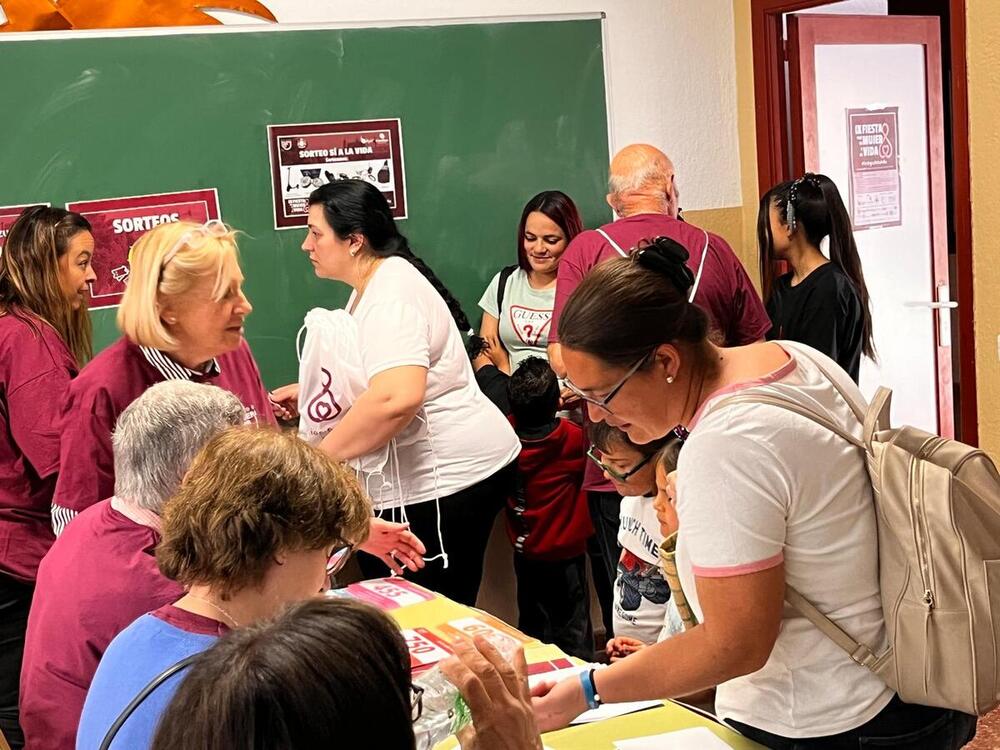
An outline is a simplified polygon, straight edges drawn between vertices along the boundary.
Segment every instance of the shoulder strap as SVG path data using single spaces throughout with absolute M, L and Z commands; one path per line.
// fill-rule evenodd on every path
M 705 240 L 700 261 L 693 285 L 689 294 L 688 302 L 693 303 L 696 294 L 699 287 L 705 262 L 709 248 L 709 236 L 706 230 L 702 230 L 705 236 Z
M 509 279 L 516 271 L 520 267 L 516 264 L 504 267 L 499 274 L 497 293 L 498 326 L 502 316 L 503 302 L 505 294 L 505 288 Z M 497 340 L 506 351 L 506 348 L 498 333 Z
M 765 394 L 745 393 L 724 398 L 714 405 L 710 411 L 714 411 L 728 405 L 741 403 L 762 404 L 769 405 L 796 413 L 810 420 L 859 448 L 865 449 L 865 443 L 840 426 L 831 421 L 828 417 L 791 399 L 775 394 Z
M 825 635 L 850 656 L 852 660 L 861 666 L 874 671 L 879 659 L 868 646 L 855 640 L 831 620 L 824 615 L 810 602 L 796 590 L 786 583 L 785 593 L 784 597 L 786 602 L 805 617 Z
M 623 257 L 629 257 L 629 255 L 626 251 L 622 249 L 620 245 L 613 240 L 603 229 L 599 228 L 596 231 Z

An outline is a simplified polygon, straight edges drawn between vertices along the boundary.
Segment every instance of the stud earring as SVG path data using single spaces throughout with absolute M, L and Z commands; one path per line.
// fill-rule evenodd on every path
M 349 253 L 351 257 L 355 257 L 357 254 L 357 250 L 355 249 L 353 249 L 349 251 Z
M 666 378 L 666 382 L 671 385 L 674 381 L 674 377 L 673 375 L 669 375 Z

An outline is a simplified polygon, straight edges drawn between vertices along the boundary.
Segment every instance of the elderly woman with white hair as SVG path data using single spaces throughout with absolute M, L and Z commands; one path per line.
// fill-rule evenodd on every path
M 75 746 L 76 731 L 86 692 L 101 657 L 113 637 L 138 616 L 181 598 L 183 588 L 160 574 L 153 552 L 160 538 L 162 512 L 197 452 L 217 434 L 244 421 L 244 407 L 236 396 L 217 387 L 182 381 L 170 381 L 153 385 L 121 412 L 112 438 L 115 468 L 115 495 L 84 510 L 57 540 L 40 565 L 35 598 L 30 612 L 21 681 L 22 722 L 28 746 L 40 750 L 54 750 Z
M 243 322 L 253 309 L 242 290 L 243 278 L 234 231 L 219 221 L 201 225 L 185 221 L 161 225 L 141 237 L 130 253 L 130 277 L 116 319 L 123 336 L 84 367 L 69 388 L 60 445 L 60 471 L 53 499 L 53 523 L 58 535 L 75 514 L 111 496 L 115 482 L 111 440 L 112 429 L 123 410 L 153 384 L 174 379 L 216 385 L 234 394 L 244 406 L 244 422 L 274 424 L 275 418 L 257 366 L 243 334 Z

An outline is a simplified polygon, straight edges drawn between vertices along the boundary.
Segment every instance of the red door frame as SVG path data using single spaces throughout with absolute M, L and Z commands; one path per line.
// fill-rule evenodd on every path
M 951 207 L 954 223 L 956 250 L 956 287 L 952 290 L 960 304 L 958 319 L 959 332 L 961 440 L 971 445 L 978 445 L 978 416 L 976 387 L 972 257 L 972 228 L 966 51 L 966 0 L 948 0 L 949 6 L 952 127 L 951 142 L 953 160 Z M 784 144 L 788 143 L 787 116 L 784 92 L 784 54 L 782 30 L 782 14 L 828 4 L 831 0 L 751 0 L 751 15 L 758 171 L 758 185 L 761 193 L 794 174 L 793 166 L 786 162 Z

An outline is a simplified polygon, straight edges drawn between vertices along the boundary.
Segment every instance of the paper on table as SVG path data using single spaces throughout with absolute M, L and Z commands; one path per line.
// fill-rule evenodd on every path
M 571 721 L 571 725 L 590 723 L 628 714 L 662 705 L 661 701 L 648 701 L 628 702 L 604 704 L 595 709 L 584 712 Z M 560 682 L 569 678 L 575 678 L 579 674 L 592 668 L 600 668 L 601 665 L 589 664 L 580 666 L 529 676 L 529 686 L 533 687 L 537 684 L 543 682 Z
M 657 735 L 616 741 L 614 743 L 616 750 L 732 750 L 731 746 L 705 727 L 696 727 Z

